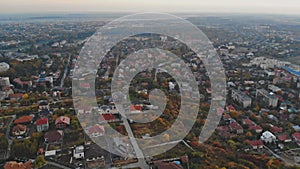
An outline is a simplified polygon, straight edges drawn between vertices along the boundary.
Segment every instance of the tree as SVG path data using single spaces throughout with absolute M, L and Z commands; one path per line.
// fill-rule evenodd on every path
M 8 145 L 8 143 L 4 135 L 3 135 L 1 136 L 0 137 L 0 149 L 6 149 Z
M 236 142 L 232 140 L 229 140 L 228 143 L 231 149 L 236 150 Z
M 240 112 L 233 110 L 231 111 L 230 112 L 230 116 L 233 118 L 237 118 L 242 114 Z
M 253 136 L 253 135 L 249 130 L 246 134 L 247 138 L 251 139 Z
M 29 96 L 26 92 L 23 96 L 23 99 L 28 99 L 29 97 Z
M 39 168 L 46 164 L 46 160 L 45 160 L 43 155 L 39 155 L 41 156 L 37 156 L 35 160 L 34 165 L 35 168 Z
M 72 128 L 77 129 L 81 128 L 80 127 L 79 123 L 77 119 L 72 119 L 71 124 Z
M 163 136 L 163 140 L 166 142 L 170 140 L 170 138 L 169 134 L 164 134 Z

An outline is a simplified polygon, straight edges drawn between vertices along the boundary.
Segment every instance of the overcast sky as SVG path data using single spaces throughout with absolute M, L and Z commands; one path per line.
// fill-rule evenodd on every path
M 225 12 L 234 13 L 247 13 L 292 14 L 300 14 L 300 0 L 0 0 L 0 13 L 34 13 L 77 12 L 101 12 L 105 11 L 120 12 L 206 12 L 221 13 Z

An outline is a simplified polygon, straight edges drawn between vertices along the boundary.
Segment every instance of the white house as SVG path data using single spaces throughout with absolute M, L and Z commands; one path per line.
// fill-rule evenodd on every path
M 73 150 L 73 157 L 76 159 L 83 159 L 84 157 L 84 146 L 81 145 L 81 146 L 74 147 L 76 148 Z
M 261 139 L 261 140 L 265 142 L 266 143 L 272 143 L 276 141 L 276 136 L 272 133 L 270 131 L 266 131 L 262 134 Z

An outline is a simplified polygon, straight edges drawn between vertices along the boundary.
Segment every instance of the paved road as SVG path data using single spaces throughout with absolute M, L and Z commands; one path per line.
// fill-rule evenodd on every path
M 135 163 L 129 164 L 121 167 L 123 168 L 121 169 L 129 169 L 141 167 L 139 162 Z M 148 165 L 147 168 L 149 168 Z M 113 167 L 112 169 L 114 169 Z M 144 169 L 143 167 L 142 169 Z
M 70 63 L 70 55 L 68 58 L 68 63 L 67 63 L 65 68 L 64 71 L 63 78 L 62 76 L 60 87 L 63 87 L 64 86 L 64 82 L 67 75 L 69 63 Z
M 12 118 L 9 124 L 8 125 L 5 136 L 8 142 L 8 146 L 6 154 L 6 157 L 4 158 L 8 159 L 10 155 L 11 151 L 11 146 L 13 142 L 11 138 L 10 137 L 10 127 L 12 123 L 16 118 L 16 115 L 12 115 L 10 116 L 5 116 L 11 118 Z
M 48 161 L 47 160 L 47 164 L 52 165 L 59 168 L 64 169 L 71 169 L 71 168 L 64 166 L 54 162 Z
M 266 146 L 263 147 L 274 155 L 273 156 L 285 162 L 286 164 L 290 166 L 297 165 L 296 163 L 291 160 L 290 160 L 282 155 L 281 156 L 277 154 L 270 149 Z
M 183 140 L 179 140 L 175 141 L 167 142 L 160 144 L 152 145 L 145 148 L 152 148 L 161 147 L 171 144 L 176 144 L 176 145 L 182 141 Z
M 149 167 L 145 160 L 144 155 L 141 149 L 140 149 L 138 144 L 135 138 L 131 128 L 129 124 L 127 119 L 124 117 L 122 117 L 123 122 L 129 137 L 132 145 L 136 153 L 136 156 L 140 158 L 138 158 L 138 163 L 132 164 L 130 165 L 136 165 L 133 167 L 139 167 L 143 169 L 149 169 Z M 125 166 L 125 168 L 133 168 L 131 167 Z

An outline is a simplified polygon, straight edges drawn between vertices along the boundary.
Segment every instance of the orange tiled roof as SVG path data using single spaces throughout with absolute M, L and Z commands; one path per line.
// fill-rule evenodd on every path
M 14 126 L 13 128 L 13 132 L 22 131 L 26 131 L 27 130 L 27 126 L 18 124 L 19 125 Z
M 33 120 L 33 116 L 23 116 L 19 118 L 14 121 L 14 124 L 27 123 L 31 122 Z
M 15 161 L 11 161 L 6 163 L 5 162 L 4 169 L 31 169 L 33 168 L 32 163 L 33 162 L 29 161 L 25 163 L 19 163 Z

